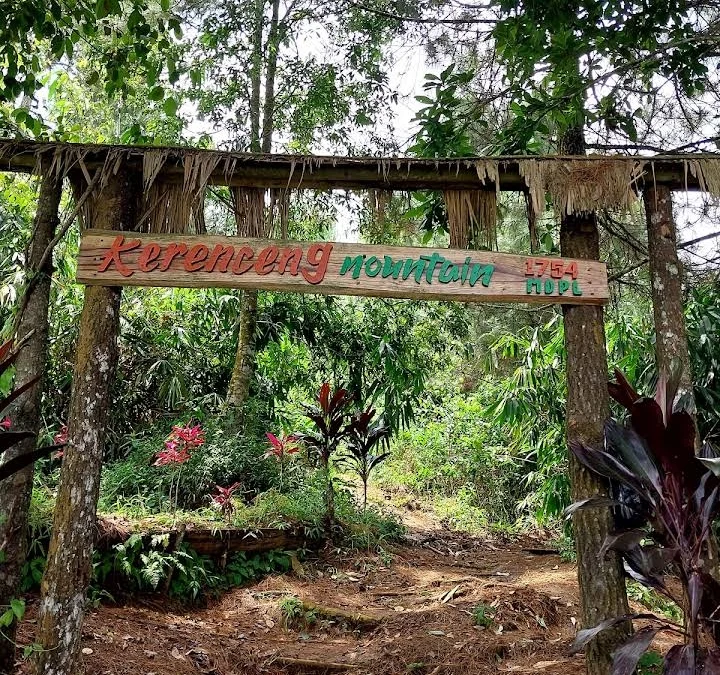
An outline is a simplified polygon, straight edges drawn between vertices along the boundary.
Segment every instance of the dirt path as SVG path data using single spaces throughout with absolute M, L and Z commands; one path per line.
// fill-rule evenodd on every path
M 576 674 L 584 670 L 582 657 L 568 657 L 567 650 L 573 636 L 578 599 L 574 567 L 555 554 L 530 550 L 547 548 L 543 543 L 530 540 L 512 543 L 473 537 L 445 530 L 430 513 L 401 509 L 409 531 L 406 544 L 389 548 L 384 554 L 326 552 L 304 563 L 300 573 L 270 577 L 253 586 L 235 589 L 203 609 L 180 609 L 164 600 L 148 600 L 125 606 L 105 605 L 89 612 L 82 639 L 87 674 L 218 675 L 343 672 L 372 675 L 529 673 Z M 285 628 L 280 605 L 286 597 L 365 616 L 366 621 L 306 615 L 293 627 Z M 483 604 L 488 626 L 475 626 L 473 611 Z M 32 641 L 32 604 L 20 638 Z
M 84 632 L 87 674 L 208 674 L 342 672 L 339 664 L 345 664 L 347 672 L 362 674 L 441 673 L 453 674 L 518 673 L 576 673 L 582 669 L 582 659 L 565 654 L 573 634 L 572 619 L 578 606 L 574 570 L 554 555 L 531 555 L 519 545 L 504 547 L 445 532 L 441 538 L 435 533 L 427 541 L 393 549 L 391 560 L 377 556 L 325 557 L 306 567 L 304 579 L 294 575 L 275 576 L 249 588 L 235 589 L 207 608 L 179 613 L 164 605 L 103 606 L 90 612 Z M 312 626 L 284 629 L 279 606 L 283 597 L 294 597 L 326 606 L 361 613 L 379 621 L 379 626 L 367 629 L 339 621 L 332 623 L 320 619 Z M 480 602 L 492 608 L 492 624 L 489 628 L 474 627 L 471 612 Z M 303 667 L 302 659 L 336 665 Z

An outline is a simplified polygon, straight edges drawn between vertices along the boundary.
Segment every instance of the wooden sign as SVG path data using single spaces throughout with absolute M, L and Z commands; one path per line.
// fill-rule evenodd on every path
M 568 304 L 602 304 L 609 298 L 605 263 L 594 261 L 516 255 L 467 250 L 373 246 L 364 244 L 251 239 L 218 236 L 154 235 L 88 230 L 82 236 L 76 281 L 84 284 L 183 287 L 257 288 L 277 291 L 463 301 L 556 302 Z

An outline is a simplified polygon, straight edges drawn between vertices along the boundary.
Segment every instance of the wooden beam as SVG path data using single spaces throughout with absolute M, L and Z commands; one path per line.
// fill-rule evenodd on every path
M 130 234 L 88 229 L 82 236 L 76 280 L 87 285 L 252 288 L 291 292 L 407 298 L 430 300 L 532 302 L 556 301 L 565 304 L 604 304 L 609 297 L 605 264 L 597 261 L 576 260 L 452 249 L 374 246 L 353 243 L 307 242 L 210 236 Z
M 441 159 L 307 156 L 299 155 L 269 155 L 172 147 L 89 145 L 0 140 L 0 171 L 32 172 L 39 154 L 54 153 L 60 150 L 74 154 L 88 170 L 102 166 L 110 152 L 124 151 L 126 163 L 135 171 L 142 172 L 143 155 L 149 151 L 167 153 L 166 163 L 157 180 L 176 183 L 184 180 L 183 156 L 188 153 L 216 159 L 218 164 L 208 180 L 211 184 L 253 187 L 300 188 L 325 190 L 366 189 L 372 188 L 399 191 L 459 189 L 495 189 L 494 185 L 480 182 L 475 164 L 486 161 L 498 162 L 499 190 L 525 192 L 526 184 L 519 170 L 519 162 L 524 159 L 547 162 L 624 160 L 630 162 L 645 161 L 653 163 L 653 169 L 646 182 L 666 186 L 674 190 L 699 190 L 698 180 L 687 167 L 687 161 L 705 158 L 717 160 L 719 155 L 696 154 L 642 157 L 638 156 L 542 157 L 522 157 L 518 156 Z M 640 179 L 638 189 L 645 185 Z
M 305 536 L 300 528 L 290 530 L 271 528 L 260 528 L 253 530 L 226 528 L 213 529 L 198 527 L 190 527 L 184 531 L 183 541 L 199 554 L 218 559 L 225 553 L 246 552 L 258 553 L 276 550 L 294 550 L 310 546 L 312 542 Z M 131 534 L 129 530 L 116 527 L 103 533 L 96 545 L 99 550 L 110 550 L 114 546 L 127 540 Z M 168 548 L 172 549 L 176 544 L 180 533 L 176 529 L 145 532 L 141 534 L 147 545 L 152 535 L 168 534 Z

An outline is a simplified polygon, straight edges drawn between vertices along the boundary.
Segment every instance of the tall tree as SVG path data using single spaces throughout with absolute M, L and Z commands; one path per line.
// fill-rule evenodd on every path
M 18 399 L 10 412 L 10 419 L 15 429 L 32 431 L 32 438 L 21 442 L 4 454 L 4 462 L 35 450 L 35 437 L 40 428 L 40 404 L 48 343 L 48 309 L 53 265 L 51 252 L 57 226 L 62 186 L 62 174 L 58 171 L 50 171 L 50 163 L 46 157 L 30 243 L 26 255 L 26 275 L 30 283 L 22 300 L 24 307 L 18 323 L 17 339 L 25 344 L 16 361 L 15 368 L 16 381 L 21 384 L 35 380 L 35 384 Z M 27 521 L 33 482 L 33 464 L 11 476 L 0 493 L 0 550 L 5 556 L 0 568 L 0 605 L 9 605 L 11 599 L 17 596 L 26 555 L 27 541 Z M 0 672 L 10 672 L 14 665 L 16 624 L 12 623 L 0 641 Z
M 648 253 L 656 339 L 655 344 L 657 371 L 669 376 L 677 374 L 680 383 L 679 394 L 693 401 L 693 385 L 688 346 L 682 288 L 683 267 L 678 256 L 676 230 L 673 214 L 672 193 L 667 186 L 653 185 L 643 191 L 648 237 Z
M 105 440 L 105 428 L 110 408 L 110 394 L 117 363 L 117 338 L 119 330 L 121 289 L 117 287 L 86 286 L 77 345 L 72 395 L 68 420 L 69 442 L 64 454 L 45 573 L 42 582 L 36 641 L 44 647 L 36 656 L 35 671 L 38 675 L 73 675 L 80 671 L 80 641 L 86 601 L 85 595 L 90 581 L 93 544 L 96 531 L 96 513 Z M 107 185 L 96 198 L 93 226 L 111 230 L 133 230 L 136 223 L 139 195 L 138 178 L 122 166 L 117 173 L 108 177 Z
M 565 154 L 586 154 L 585 131 L 601 124 L 609 133 L 622 133 L 631 141 L 637 141 L 638 97 L 652 86 L 654 76 L 672 78 L 685 93 L 700 90 L 708 68 L 703 62 L 713 50 L 714 36 L 698 26 L 697 15 L 691 4 L 643 3 L 642 9 L 619 2 L 584 2 L 514 3 L 500 2 L 506 17 L 493 30 L 514 100 L 514 119 L 501 141 L 505 151 L 524 151 L 540 137 L 555 138 L 558 151 Z M 603 423 L 608 413 L 605 381 L 607 377 L 602 310 L 565 307 L 565 342 L 568 354 L 568 395 L 567 430 L 569 439 L 587 439 L 591 445 L 603 442 Z M 597 554 L 612 525 L 610 513 L 601 511 L 589 522 L 575 520 L 583 614 L 583 621 L 589 627 L 608 617 L 622 615 L 628 610 L 618 558 L 599 559 Z M 561 252 L 569 257 L 599 257 L 597 224 L 594 216 L 564 215 L 561 225 Z M 620 624 L 614 634 L 592 644 L 588 651 L 588 672 L 600 674 L 610 672 L 612 650 L 625 636 L 629 625 Z M 574 498 L 606 493 L 607 487 L 589 475 L 570 457 Z
M 146 0 L 130 0 L 122 3 L 118 0 L 99 0 L 93 3 L 82 0 L 27 0 L 20 3 L 11 3 L 4 14 L 0 34 L 0 135 L 19 133 L 40 136 L 48 133 L 41 113 L 32 110 L 33 96 L 45 85 L 44 76 L 54 62 L 71 61 L 79 44 L 89 45 L 98 68 L 92 75 L 89 84 L 101 81 L 107 94 L 130 92 L 131 73 L 141 72 L 154 87 L 155 100 L 164 98 L 165 91 L 157 82 L 159 75 L 166 67 L 171 81 L 177 81 L 176 62 L 171 54 L 166 61 L 157 59 L 158 53 L 166 53 L 171 47 L 168 31 L 181 35 L 180 21 L 170 11 L 170 0 L 160 0 L 159 6 Z M 101 46 L 97 42 L 102 40 L 107 42 Z
M 284 37 L 285 26 L 280 26 L 280 0 L 272 0 L 270 23 L 266 42 L 264 38 L 265 0 L 255 0 L 254 28 L 252 32 L 252 51 L 250 63 L 251 93 L 249 113 L 250 119 L 250 151 L 268 153 L 272 150 L 275 116 L 275 84 L 280 44 Z M 257 312 L 258 291 L 253 289 L 243 290 L 238 324 L 238 344 L 227 395 L 227 404 L 239 411 L 248 401 L 255 371 Z M 238 236 L 249 236 L 248 223 L 238 223 Z M 264 213 L 260 216 L 264 227 L 264 234 L 268 234 L 268 221 L 273 215 Z M 264 96 L 263 91 L 263 70 L 265 75 Z M 264 193 L 261 201 L 264 207 Z
M 185 54 L 196 86 L 191 92 L 201 114 L 229 129 L 229 141 L 235 148 L 267 153 L 272 151 L 278 134 L 288 150 L 307 152 L 321 140 L 325 149 L 341 147 L 347 151 L 355 143 L 350 130 L 360 127 L 372 127 L 384 108 L 380 103 L 391 96 L 382 66 L 385 58 L 380 47 L 393 35 L 386 21 L 359 20 L 357 12 L 350 6 L 332 7 L 317 0 L 255 0 L 251 3 L 229 3 L 189 2 L 184 6 L 188 16 L 202 25 L 201 37 Z M 239 335 L 235 361 L 228 389 L 227 403 L 239 410 L 247 402 L 254 379 L 258 294 L 251 290 L 243 293 L 238 321 Z M 309 33 L 321 34 L 327 45 L 318 49 L 319 42 L 298 46 Z M 237 235 L 248 236 L 248 223 L 239 221 Z M 267 214 L 263 221 L 268 236 L 272 215 Z

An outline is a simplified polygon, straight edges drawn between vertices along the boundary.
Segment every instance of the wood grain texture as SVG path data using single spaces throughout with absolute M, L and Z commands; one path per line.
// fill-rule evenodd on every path
M 140 286 L 254 288 L 276 291 L 477 302 L 492 301 L 580 304 L 604 304 L 608 298 L 606 265 L 600 262 L 450 249 L 413 247 L 393 247 L 331 242 L 299 242 L 214 236 L 146 235 L 124 233 L 123 244 L 137 243 L 136 248 L 121 253 L 101 271 L 102 265 L 119 233 L 88 230 L 83 234 L 78 261 L 77 281 L 82 284 L 113 286 L 129 285 Z M 211 271 L 206 271 L 215 246 L 234 247 L 227 255 L 225 272 L 219 260 Z M 170 244 L 184 245 L 186 252 L 166 260 Z M 532 260 L 531 268 L 539 273 L 544 261 L 549 261 L 542 277 L 527 276 L 527 260 Z M 147 267 L 156 267 L 150 271 L 141 271 L 139 264 L 142 254 Z M 150 243 L 157 245 L 156 256 L 146 256 Z M 559 279 L 551 277 L 552 262 L 562 275 Z M 576 279 L 567 271 L 574 261 L 577 270 Z M 328 263 L 319 283 L 309 283 L 320 277 L 323 261 Z M 528 293 L 528 279 L 538 279 Z M 165 259 L 168 264 L 165 272 L 159 269 Z M 269 253 L 257 260 L 261 252 L 269 249 Z M 116 261 L 126 268 L 122 274 Z M 246 258 L 241 258 L 240 251 L 244 248 Z M 188 272 L 187 265 L 199 269 Z M 300 260 L 287 257 L 294 253 Z M 420 261 L 416 267 L 411 261 Z M 196 257 L 189 255 L 194 249 Z

